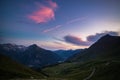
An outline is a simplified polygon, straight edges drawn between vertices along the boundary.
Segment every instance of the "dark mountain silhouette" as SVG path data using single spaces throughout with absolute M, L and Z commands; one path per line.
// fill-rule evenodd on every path
M 51 51 L 43 49 L 34 44 L 34 45 L 29 46 L 23 53 L 25 58 L 24 58 L 26 62 L 25 64 L 26 64 L 32 67 L 33 66 L 38 67 L 50 65 L 58 63 L 61 59 L 60 55 L 59 57 L 56 53 L 54 53 Z
M 53 51 L 46 50 L 39 47 L 35 44 L 32 45 L 28 47 L 10 44 L 1 44 L 0 47 L 0 52 L 5 54 L 6 55 L 10 57 L 14 60 L 15 60 L 20 63 L 21 63 L 30 67 L 41 67 L 49 65 L 58 63 L 61 59 L 61 57 L 57 55 L 58 54 L 51 52 Z
M 96 42 L 87 49 L 81 53 L 79 54 L 77 54 L 68 59 L 67 61 L 87 61 L 95 59 L 103 58 L 120 57 L 120 37 L 118 36 L 112 36 L 108 34 L 102 37 Z

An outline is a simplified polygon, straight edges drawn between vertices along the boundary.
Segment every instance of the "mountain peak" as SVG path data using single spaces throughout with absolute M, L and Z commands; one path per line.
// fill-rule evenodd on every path
M 113 36 L 109 34 L 107 34 L 102 37 L 100 38 L 106 38 L 107 37 L 108 38 Z
M 39 47 L 35 44 L 33 44 L 29 46 L 35 47 Z
M 120 36 L 113 36 L 109 34 L 107 34 L 105 35 L 98 40 L 97 42 L 108 42 L 106 43 L 111 42 L 116 42 L 116 39 L 118 42 L 118 40 L 120 37 Z
M 28 46 L 28 49 L 33 50 L 46 50 L 40 47 L 36 44 L 31 44 L 33 45 Z
M 110 37 L 112 35 L 109 34 L 107 34 L 103 37 Z
M 35 44 L 30 45 L 28 48 L 34 49 L 41 48 Z
M 98 49 L 99 47 L 100 51 L 102 49 L 108 49 L 106 48 L 111 49 L 115 47 L 120 45 L 120 37 L 118 36 L 112 36 L 108 34 L 106 34 L 106 35 L 102 37 L 95 43 L 91 46 L 89 47 L 94 49 L 97 48 Z

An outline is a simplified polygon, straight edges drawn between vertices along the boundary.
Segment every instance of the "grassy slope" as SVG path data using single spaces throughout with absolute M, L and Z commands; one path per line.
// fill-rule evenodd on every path
M 84 63 L 74 63 L 76 62 L 68 63 L 64 63 L 53 66 L 47 67 L 42 70 L 45 73 L 49 75 L 49 78 L 46 78 L 46 80 L 62 80 L 60 79 L 65 80 L 83 80 L 90 75 L 94 68 L 96 69 L 93 75 L 89 80 L 120 80 L 120 75 L 119 77 L 120 71 L 120 59 L 118 58 L 108 58 L 110 59 L 102 60 L 97 60 L 91 61 Z M 31 76 L 35 78 L 44 78 L 44 76 L 43 75 L 21 65 L 2 55 L 0 55 L 0 79 L 2 80 L 6 79 L 21 78 L 30 78 Z
M 38 78 L 43 78 L 44 76 L 43 75 L 32 70 L 20 64 L 19 64 L 7 57 L 2 55 L 0 55 L 0 79 L 6 79 L 21 78 L 33 78 L 31 77 Z
M 68 80 L 82 80 L 89 76 L 93 70 L 94 67 L 96 69 L 93 75 L 89 80 L 120 80 L 120 75 L 119 77 L 120 71 L 120 61 L 118 60 L 112 60 L 108 59 L 110 60 L 99 60 L 87 62 L 83 64 L 77 63 L 68 63 L 60 64 L 56 66 L 52 67 L 45 68 L 42 70 L 53 78 L 49 78 L 48 80 L 51 80 L 55 78 L 58 78 L 58 79 L 59 80 L 59 77 L 60 78 Z
M 112 62 L 107 62 L 100 65 L 96 65 L 96 71 L 94 75 L 92 76 L 90 80 L 120 80 L 120 75 L 119 77 L 120 71 L 119 67 L 120 69 L 120 62 L 118 61 L 110 61 Z

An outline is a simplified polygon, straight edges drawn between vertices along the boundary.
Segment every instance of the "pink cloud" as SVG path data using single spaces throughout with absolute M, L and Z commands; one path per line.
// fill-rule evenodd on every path
M 54 19 L 54 12 L 51 8 L 45 7 L 41 7 L 43 8 L 35 12 L 33 12 L 30 16 L 29 14 L 28 18 L 31 19 L 37 23 L 42 23 L 47 22 L 52 19 Z
M 28 15 L 28 18 L 32 20 L 37 23 L 44 23 L 49 21 L 55 19 L 55 12 L 54 14 L 56 7 L 57 9 L 57 5 L 54 1 L 53 3 L 51 0 L 49 2 L 48 0 L 48 5 L 50 6 L 42 5 L 44 4 L 40 5 L 39 3 L 35 4 L 40 8 L 38 10 L 33 12 L 32 14 Z
M 52 28 L 47 29 L 43 31 L 45 33 L 55 30 L 61 27 L 63 25 L 58 25 Z

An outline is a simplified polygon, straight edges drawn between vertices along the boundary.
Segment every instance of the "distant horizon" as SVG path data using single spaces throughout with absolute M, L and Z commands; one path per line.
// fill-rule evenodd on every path
M 39 45 L 35 44 L 39 47 L 47 50 L 53 51 L 60 50 L 74 50 L 81 49 L 85 49 L 87 48 L 82 48 L 70 49 L 49 49 L 41 47 L 41 45 Z M 1 45 L 6 44 L 16 45 L 21 46 L 30 47 L 28 46 L 34 45 L 34 43 L 29 45 L 20 44 L 10 43 L 1 43 Z
M 90 46 L 94 44 L 94 43 L 89 46 L 86 48 L 81 48 L 71 49 L 73 48 L 69 49 L 49 49 L 42 47 L 40 47 L 42 46 L 34 43 L 32 43 L 28 45 L 21 44 L 11 43 L 0 43 L 3 44 L 8 44 L 21 46 L 30 47 L 28 46 L 36 45 L 41 48 L 48 50 L 54 51 L 61 50 L 73 50 L 82 49 L 86 49 L 90 47 Z M 108 35 L 112 36 L 114 35 L 107 34 L 105 35 L 104 35 L 101 37 Z M 119 37 L 120 37 L 120 36 L 119 35 Z

